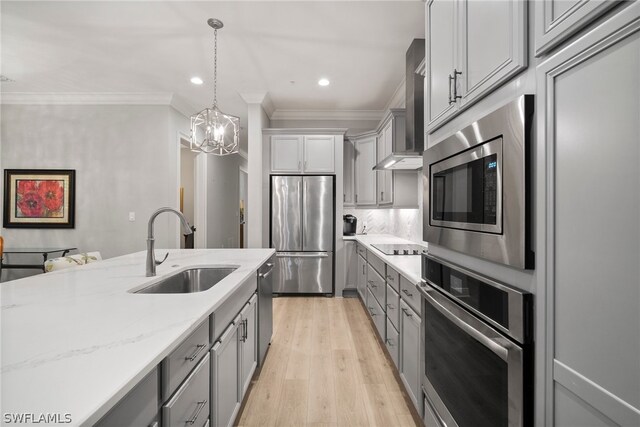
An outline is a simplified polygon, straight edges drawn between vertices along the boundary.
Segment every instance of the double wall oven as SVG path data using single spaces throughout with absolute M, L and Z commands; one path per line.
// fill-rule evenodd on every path
M 419 290 L 422 296 L 422 386 L 425 399 L 424 404 L 425 421 L 427 425 L 454 427 L 521 427 L 530 425 L 532 419 L 533 401 L 532 295 L 482 276 L 426 253 L 422 263 L 422 282 Z
M 531 241 L 529 154 L 533 113 L 533 95 L 524 95 L 438 143 L 424 152 L 424 241 L 521 269 L 533 268 L 534 260 Z

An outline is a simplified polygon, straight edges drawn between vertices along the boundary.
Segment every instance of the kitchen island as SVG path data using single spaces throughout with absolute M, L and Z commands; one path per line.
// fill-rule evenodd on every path
M 60 425 L 93 425 L 154 369 L 193 332 L 244 283 L 256 275 L 257 269 L 275 253 L 270 249 L 223 249 L 217 250 L 170 250 L 168 259 L 158 267 L 156 277 L 145 277 L 145 252 L 140 252 L 74 268 L 13 281 L 1 284 L 1 363 L 0 382 L 2 386 L 1 404 L 3 423 L 9 423 L 7 416 L 31 414 L 34 421 L 41 415 L 55 414 Z M 140 294 L 132 293 L 175 273 L 193 267 L 237 267 L 234 271 L 208 290 L 189 294 Z M 157 249 L 157 255 L 165 252 Z

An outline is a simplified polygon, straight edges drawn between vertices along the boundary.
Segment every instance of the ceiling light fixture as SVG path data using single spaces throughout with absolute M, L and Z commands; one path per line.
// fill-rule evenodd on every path
M 318 85 L 323 86 L 327 86 L 331 83 L 330 82 L 329 80 L 325 78 L 321 78 L 318 82 Z
M 211 17 L 207 22 L 214 30 L 214 95 L 213 103 L 211 108 L 207 108 L 191 116 L 191 134 L 190 143 L 192 150 L 222 156 L 237 153 L 239 144 L 240 119 L 238 117 L 223 113 L 217 106 L 217 31 L 223 27 L 222 21 Z
M 195 76 L 190 79 L 191 83 L 197 85 L 201 85 L 203 84 L 203 80 L 199 77 Z

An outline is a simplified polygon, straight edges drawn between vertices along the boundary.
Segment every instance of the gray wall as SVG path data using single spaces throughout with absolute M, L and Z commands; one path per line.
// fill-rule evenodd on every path
M 104 257 L 111 257 L 145 249 L 147 219 L 154 210 L 161 206 L 177 206 L 176 181 L 178 162 L 175 136 L 179 126 L 178 113 L 169 106 L 147 106 L 33 105 L 2 105 L 0 168 L 59 168 L 76 170 L 76 227 L 70 230 L 22 229 L 2 229 L 6 247 L 35 247 L 69 245 L 78 247 L 80 251 L 100 251 Z M 157 247 L 176 247 L 177 223 L 167 215 L 157 220 L 156 231 Z M 3 279 L 24 275 L 24 271 L 3 272 Z M 128 219 L 129 212 L 135 212 L 136 220 L 132 223 Z

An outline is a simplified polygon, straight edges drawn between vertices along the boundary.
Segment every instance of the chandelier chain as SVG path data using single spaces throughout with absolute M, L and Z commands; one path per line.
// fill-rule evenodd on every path
M 217 29 L 214 29 L 214 105 L 217 105 Z

